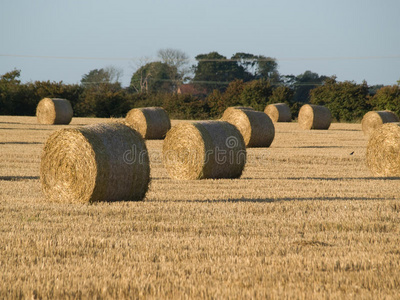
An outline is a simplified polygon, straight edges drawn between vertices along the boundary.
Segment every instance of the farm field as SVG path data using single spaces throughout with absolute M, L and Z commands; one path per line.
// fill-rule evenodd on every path
M 34 117 L 0 117 L 0 298 L 168 298 L 172 299 L 189 298 L 287 298 L 292 299 L 315 298 L 398 298 L 400 294 L 400 178 L 378 178 L 371 175 L 365 164 L 367 138 L 362 133 L 360 124 L 333 123 L 328 131 L 306 131 L 299 129 L 297 123 L 277 123 L 275 139 L 270 148 L 250 148 L 242 179 L 224 180 L 179 181 L 170 179 L 162 163 L 162 141 L 146 141 L 151 161 L 151 184 L 145 200 L 140 202 L 85 204 L 51 203 L 47 201 L 41 191 L 39 176 L 40 157 L 44 142 L 53 131 L 65 127 L 60 125 L 39 125 Z M 68 127 L 105 121 L 107 119 L 74 118 Z

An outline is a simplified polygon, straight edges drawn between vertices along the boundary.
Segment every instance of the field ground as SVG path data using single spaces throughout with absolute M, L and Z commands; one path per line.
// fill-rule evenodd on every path
M 39 178 L 40 154 L 44 143 L 51 132 L 64 126 L 37 125 L 34 117 L 0 117 L 0 298 L 259 298 L 399 298 L 400 292 L 400 178 L 373 178 L 364 162 L 367 141 L 358 124 L 334 123 L 328 131 L 302 131 L 293 123 L 276 125 L 276 137 L 270 148 L 248 149 L 248 162 L 241 179 L 231 180 L 176 181 L 169 178 L 161 160 L 162 141 L 147 141 L 151 159 L 151 186 L 144 202 L 83 205 L 47 202 L 42 193 Z M 70 126 L 99 122 L 106 120 L 74 118 Z

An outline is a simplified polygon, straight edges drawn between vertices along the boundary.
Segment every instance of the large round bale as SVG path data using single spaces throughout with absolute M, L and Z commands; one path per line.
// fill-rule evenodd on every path
M 168 132 L 163 144 L 163 152 L 164 164 L 171 178 L 183 180 L 204 179 L 211 178 L 215 179 L 222 178 L 239 178 L 244 168 L 246 160 L 246 150 L 243 137 L 234 125 L 224 121 L 200 121 L 191 123 L 181 123 L 175 126 Z
M 37 106 L 36 113 L 38 123 L 43 124 L 47 124 L 51 125 L 56 124 L 69 124 L 73 116 L 73 110 L 71 105 L 69 101 L 65 99 L 53 98 L 44 98 L 39 102 Z
M 400 177 L 400 123 L 396 122 L 397 123 L 387 123 L 382 125 L 371 133 L 367 147 L 366 162 L 368 167 L 375 176 L 394 177 Z
M 125 121 L 136 130 L 141 134 L 144 139 L 163 139 L 168 131 L 171 127 L 170 119 L 167 112 L 163 108 L 159 107 L 147 107 L 141 108 L 131 109 L 127 114 Z
M 237 127 L 237 128 L 243 136 L 246 147 L 269 147 L 274 139 L 275 133 L 275 128 L 273 123 L 266 113 L 261 112 L 246 108 L 231 107 L 226 109 L 221 119 L 230 123 Z
M 300 127 L 305 130 L 317 129 L 318 130 L 324 130 L 329 129 L 332 120 L 332 116 L 330 111 L 327 107 L 316 105 L 305 104 L 301 108 L 298 115 L 298 123 Z
M 41 159 L 40 176 L 43 191 L 47 198 L 59 202 L 71 202 L 88 203 L 104 201 L 138 201 L 143 199 L 147 191 L 150 178 L 149 158 L 145 143 L 140 134 L 125 124 L 114 122 L 115 123 L 96 124 L 73 129 L 64 129 L 54 132 L 48 139 L 45 144 Z
M 398 117 L 394 112 L 386 110 L 387 111 L 371 111 L 365 114 L 361 122 L 362 129 L 365 135 L 370 135 L 375 129 L 383 124 L 388 123 L 395 122 L 399 122 L 399 118 Z
M 271 119 L 274 122 L 291 122 L 291 117 L 292 117 L 290 109 L 288 105 L 284 103 L 277 103 L 273 104 L 267 105 L 264 111 Z

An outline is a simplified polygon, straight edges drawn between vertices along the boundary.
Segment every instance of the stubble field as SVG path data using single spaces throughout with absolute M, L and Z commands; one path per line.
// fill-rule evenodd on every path
M 129 203 L 72 204 L 47 202 L 42 193 L 39 178 L 40 157 L 44 142 L 52 132 L 65 126 L 38 125 L 33 117 L 0 117 L 0 298 L 259 298 L 399 298 L 400 291 L 400 178 L 373 178 L 364 162 L 367 141 L 358 124 L 334 123 L 328 131 L 305 131 L 298 129 L 296 123 L 276 124 L 276 137 L 270 148 L 248 149 L 248 161 L 241 179 L 228 180 L 177 181 L 169 179 L 161 158 L 162 141 L 147 141 L 151 162 L 151 185 L 145 201 Z M 74 118 L 70 126 L 101 122 L 107 120 Z

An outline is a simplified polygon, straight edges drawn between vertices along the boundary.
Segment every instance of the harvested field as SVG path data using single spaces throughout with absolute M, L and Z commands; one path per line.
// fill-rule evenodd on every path
M 150 154 L 151 184 L 144 202 L 84 204 L 52 203 L 47 201 L 42 192 L 39 178 L 40 156 L 45 141 L 54 130 L 99 122 L 105 119 L 74 118 L 69 125 L 38 125 L 35 117 L 0 117 L 0 298 L 289 298 L 397 298 L 400 288 L 400 179 L 373 177 L 365 163 L 367 140 L 358 124 L 332 123 L 328 131 L 304 131 L 295 123 L 275 123 L 275 142 L 268 148 L 247 148 L 247 163 L 241 179 L 181 181 L 170 179 L 162 163 L 162 140 L 145 141 Z M 172 121 L 173 126 L 181 121 Z

